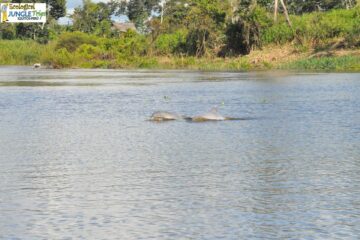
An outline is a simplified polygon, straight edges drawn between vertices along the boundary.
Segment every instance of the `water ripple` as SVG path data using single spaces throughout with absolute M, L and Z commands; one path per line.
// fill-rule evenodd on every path
M 48 70 L 34 71 L 30 68 L 0 68 L 0 239 L 268 239 L 358 239 L 360 235 L 360 152 L 359 123 L 360 89 L 359 74 L 233 73 L 211 73 L 176 71 Z M 154 110 L 167 110 L 189 115 L 202 113 L 215 105 L 221 106 L 219 110 L 227 116 L 249 118 L 243 121 L 193 124 L 183 121 L 156 124 L 146 121 Z

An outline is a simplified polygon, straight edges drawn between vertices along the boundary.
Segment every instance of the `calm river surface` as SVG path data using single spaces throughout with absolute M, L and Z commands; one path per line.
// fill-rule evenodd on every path
M 268 239 L 360 239 L 360 74 L 258 73 L 210 73 L 179 71 L 50 70 L 35 70 L 24 67 L 0 67 L 0 239 Z M 146 121 L 153 111 L 167 110 L 187 115 L 195 115 L 205 112 L 215 105 L 219 106 L 220 112 L 227 116 L 253 118 L 245 121 L 193 123 L 182 121 L 159 123 Z

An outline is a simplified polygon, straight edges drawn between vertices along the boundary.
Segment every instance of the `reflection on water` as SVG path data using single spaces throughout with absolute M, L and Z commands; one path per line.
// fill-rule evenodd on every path
M 0 239 L 206 239 L 226 238 L 231 239 L 358 239 L 360 235 L 360 89 L 359 74 L 321 74 L 211 73 L 176 71 L 121 71 L 89 70 L 35 71 L 29 68 L 0 68 Z M 228 116 L 251 118 L 251 120 L 193 124 L 183 121 L 177 121 L 158 124 L 146 121 L 153 111 L 165 110 L 187 115 L 196 115 L 209 109 L 218 104 L 222 113 Z

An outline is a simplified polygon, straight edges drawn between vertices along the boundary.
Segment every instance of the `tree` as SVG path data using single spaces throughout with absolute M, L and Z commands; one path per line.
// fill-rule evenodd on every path
M 228 3 L 221 0 L 193 0 L 191 5 L 188 6 L 188 12 L 183 22 L 183 23 L 189 31 L 187 38 L 186 45 L 186 51 L 188 54 L 198 56 L 209 55 L 213 54 L 209 51 L 212 50 L 219 49 L 223 42 L 224 37 L 224 32 L 226 25 L 226 13 L 229 7 Z
M 292 27 L 291 21 L 289 17 L 287 8 L 284 2 L 284 0 L 280 0 L 280 3 L 281 3 L 284 13 L 285 16 L 289 26 Z M 274 3 L 274 20 L 276 23 L 277 19 L 278 5 L 278 2 L 279 0 L 275 0 Z
M 247 3 L 247 5 L 240 5 L 236 14 L 236 20 L 228 24 L 226 31 L 226 46 L 219 55 L 244 55 L 249 54 L 251 50 L 255 47 L 261 47 L 261 42 L 260 37 L 262 28 L 268 27 L 271 21 L 268 17 L 265 9 L 257 5 L 257 1 L 253 0 Z
M 135 23 L 136 27 L 141 31 L 144 31 L 145 25 L 146 20 L 151 16 L 153 12 L 158 12 L 159 10 L 159 4 L 161 0 L 128 0 L 125 4 L 124 1 L 119 0 L 117 1 L 113 1 L 114 5 L 115 5 L 119 6 L 117 7 L 118 11 L 116 11 L 116 15 L 123 14 L 127 15 L 130 20 Z
M 188 15 L 189 11 L 191 8 L 191 6 L 189 6 L 188 0 L 167 0 L 165 4 L 161 6 L 163 7 L 161 9 L 162 14 L 160 14 L 160 21 L 161 25 L 165 25 L 164 28 L 166 28 L 167 32 L 172 32 L 177 30 L 177 29 L 185 27 L 186 23 L 186 18 Z
M 140 0 L 130 0 L 127 7 L 127 15 L 130 20 L 134 22 L 137 28 L 142 28 L 144 25 L 145 20 L 149 17 L 149 14 L 146 8 L 145 3 L 144 1 Z
M 15 38 L 16 36 L 16 31 L 15 26 L 9 23 L 1 23 L 0 26 L 0 39 L 8 39 L 10 40 Z
M 102 20 L 104 21 L 99 22 L 96 26 L 94 30 L 94 33 L 98 36 L 104 37 L 111 36 L 112 32 L 111 31 L 111 22 L 106 20 Z
M 88 33 L 93 33 L 95 32 L 101 36 L 104 36 L 109 33 L 111 25 L 111 17 L 113 13 L 114 9 L 108 4 L 102 2 L 96 3 L 91 2 L 91 0 L 84 0 L 82 7 L 75 8 L 73 15 L 72 13 L 73 24 L 74 30 L 76 30 Z
M 348 9 L 356 5 L 356 0 L 305 0 L 307 1 L 301 0 L 288 0 L 287 2 L 288 8 L 290 13 L 295 14 L 300 14 L 308 12 L 319 11 L 326 11 L 331 9 L 344 8 Z
M 66 0 L 48 0 L 48 3 L 50 7 L 50 9 L 49 13 L 51 17 L 57 20 L 58 19 L 65 16 L 66 12 Z

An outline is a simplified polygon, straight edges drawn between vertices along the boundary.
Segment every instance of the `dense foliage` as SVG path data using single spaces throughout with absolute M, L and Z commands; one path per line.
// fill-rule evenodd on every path
M 230 57 L 250 54 L 253 50 L 265 48 L 270 45 L 292 44 L 299 49 L 314 49 L 321 50 L 333 47 L 356 48 L 360 47 L 360 6 L 355 6 L 356 2 L 352 0 L 343 1 L 327 0 L 317 1 L 290 0 L 286 1 L 290 16 L 291 26 L 285 21 L 285 17 L 282 13 L 284 9 L 279 7 L 278 21 L 274 21 L 274 11 L 273 0 L 168 0 L 163 3 L 159 0 L 113 0 L 105 2 L 93 2 L 89 0 L 84 0 L 82 6 L 75 9 L 71 17 L 73 25 L 67 26 L 61 26 L 54 21 L 65 14 L 65 0 L 49 0 L 50 8 L 50 19 L 44 28 L 37 24 L 0 24 L 0 39 L 33 39 L 41 43 L 51 42 L 45 47 L 52 50 L 36 56 L 30 54 L 26 58 L 26 64 L 31 60 L 38 59 L 55 67 L 67 67 L 71 66 L 86 67 L 107 67 L 152 66 L 157 64 L 153 57 L 172 57 L 177 65 L 192 64 L 199 57 L 213 58 L 220 57 Z M 124 14 L 136 24 L 137 31 L 129 30 L 125 32 L 121 31 L 113 26 L 114 17 Z M 242 62 L 239 66 L 247 66 Z

